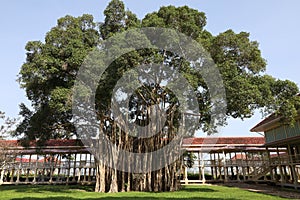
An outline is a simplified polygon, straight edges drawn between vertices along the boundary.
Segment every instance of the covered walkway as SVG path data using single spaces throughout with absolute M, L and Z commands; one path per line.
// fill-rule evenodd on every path
M 0 159 L 1 163 L 0 170 L 0 184 L 69 184 L 73 183 L 90 184 L 95 183 L 95 164 L 93 155 L 91 155 L 87 148 L 83 146 L 80 140 L 49 140 L 43 148 L 36 148 L 34 143 L 27 148 L 23 147 L 18 140 L 0 140 Z M 183 141 L 182 147 L 195 156 L 193 169 L 198 175 L 197 179 L 188 179 L 188 170 L 185 166 L 181 171 L 182 177 L 181 182 L 184 184 L 195 183 L 218 182 L 243 181 L 256 181 L 277 180 L 273 173 L 270 174 L 270 165 L 286 155 L 286 148 L 266 148 L 264 137 L 206 137 L 204 138 L 190 138 Z

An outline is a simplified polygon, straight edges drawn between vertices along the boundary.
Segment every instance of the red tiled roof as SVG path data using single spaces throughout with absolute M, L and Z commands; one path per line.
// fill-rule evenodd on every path
M 234 145 L 239 144 L 244 145 L 255 144 L 259 144 L 263 145 L 265 142 L 264 137 L 197 137 L 195 138 L 187 138 L 183 140 L 183 145 L 190 145 L 211 144 L 226 144 L 230 145 L 230 144 Z M 51 147 L 67 147 L 76 146 L 78 147 L 83 146 L 82 142 L 79 140 L 73 139 L 69 139 L 71 140 L 50 140 L 46 142 L 44 146 Z M 15 147 L 22 147 L 21 141 L 17 140 L 0 140 L 0 147 L 2 146 Z M 34 147 L 36 144 L 36 142 L 32 142 L 30 147 Z
M 62 147 L 79 146 L 83 146 L 81 141 L 79 140 L 74 139 L 66 140 L 56 140 L 52 139 L 47 141 L 46 142 L 44 146 L 58 147 Z M 0 147 L 22 147 L 20 140 L 0 140 Z M 35 145 L 36 147 L 36 142 L 30 142 L 30 146 L 34 147 Z
M 227 145 L 234 144 L 243 144 L 247 145 L 254 144 L 259 144 L 263 145 L 265 142 L 265 141 L 264 137 L 210 137 L 203 137 L 199 138 L 192 138 L 184 139 L 183 144 L 199 145 L 202 144 L 229 144 Z
M 49 146 L 83 146 L 82 142 L 81 141 L 81 140 L 72 139 L 70 140 L 50 140 L 46 142 L 46 145 Z

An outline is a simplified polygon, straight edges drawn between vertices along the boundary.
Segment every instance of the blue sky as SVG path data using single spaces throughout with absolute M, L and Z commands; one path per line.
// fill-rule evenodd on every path
M 228 29 L 232 29 L 236 32 L 245 31 L 250 32 L 252 40 L 256 40 L 260 43 L 260 47 L 263 57 L 268 61 L 267 73 L 281 79 L 288 79 L 300 84 L 299 71 L 298 67 L 300 55 L 299 47 L 300 43 L 300 11 L 300 1 L 296 0 L 249 0 L 245 1 L 235 0 L 175 0 L 147 1 L 125 0 L 125 6 L 135 13 L 141 18 L 147 13 L 158 10 L 161 6 L 172 5 L 179 6 L 186 5 L 199 10 L 205 12 L 207 17 L 207 24 L 206 29 L 215 34 L 222 32 Z M 103 21 L 103 12 L 109 1 L 83 0 L 26 0 L 20 1 L 18 0 L 0 1 L 0 45 L 1 49 L 0 58 L 1 62 L 0 67 L 0 90 L 1 94 L 0 103 L 0 110 L 5 111 L 8 116 L 13 117 L 17 117 L 18 111 L 18 105 L 22 102 L 29 104 L 26 99 L 25 92 L 21 89 L 16 81 L 18 73 L 22 64 L 25 60 L 25 52 L 24 47 L 27 42 L 33 40 L 43 40 L 46 32 L 56 25 L 57 19 L 68 14 L 75 16 L 79 16 L 86 13 L 93 15 L 97 21 Z M 252 118 L 244 121 L 238 120 L 229 120 L 228 126 L 222 129 L 222 136 L 259 136 L 254 133 L 249 133 L 249 129 L 262 119 L 259 113 Z

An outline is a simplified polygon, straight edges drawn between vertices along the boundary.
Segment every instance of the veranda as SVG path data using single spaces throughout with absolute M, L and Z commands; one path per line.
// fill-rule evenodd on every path
M 0 169 L 1 173 L 0 180 L 0 184 L 27 184 L 31 183 L 36 184 L 57 184 L 92 183 L 94 182 L 95 174 L 95 169 L 94 158 L 82 144 L 79 140 L 49 140 L 43 148 L 37 148 L 33 145 L 25 148 L 16 140 L 4 141 L 3 139 L 0 143 L 6 143 L 5 145 L 1 145 L 2 147 L 1 151 L 4 158 L 2 158 L 4 161 Z
M 264 144 L 264 137 L 220 137 L 218 138 L 196 138 L 184 139 L 182 147 L 191 152 L 193 152 L 196 157 L 193 168 L 197 169 L 199 176 L 197 180 L 188 180 L 188 170 L 185 166 L 177 176 L 181 176 L 181 183 L 185 184 L 215 182 L 245 181 L 253 181 L 257 182 L 261 181 L 279 183 L 297 183 L 292 176 L 294 172 L 287 156 L 287 148 L 267 148 Z M 93 184 L 95 180 L 96 171 L 94 158 L 80 140 L 49 140 L 43 148 L 36 148 L 35 145 L 25 148 L 17 140 L 0 140 L 1 160 L 5 160 L 0 167 L 0 184 Z M 300 178 L 299 171 L 297 168 L 297 180 Z

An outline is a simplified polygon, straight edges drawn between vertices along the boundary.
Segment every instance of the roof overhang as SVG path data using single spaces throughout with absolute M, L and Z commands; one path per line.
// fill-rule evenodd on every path
M 251 129 L 249 130 L 252 132 L 265 132 L 271 129 L 277 128 L 278 127 L 282 125 L 281 120 L 282 120 L 282 116 L 276 116 L 274 113 L 272 114 L 260 122 Z M 298 111 L 298 116 L 296 118 L 298 121 L 300 118 L 300 111 Z

